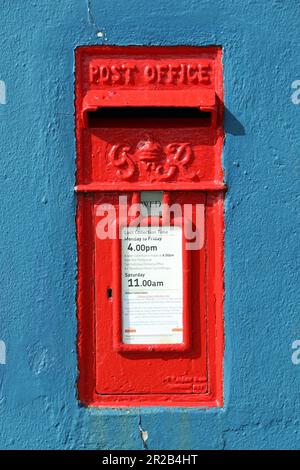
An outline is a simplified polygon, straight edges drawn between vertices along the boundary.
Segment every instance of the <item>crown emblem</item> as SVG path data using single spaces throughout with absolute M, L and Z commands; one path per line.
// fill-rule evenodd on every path
M 149 136 L 148 135 L 145 139 L 140 141 L 137 145 L 136 150 L 136 154 L 138 158 L 141 162 L 151 163 L 160 161 L 163 157 L 163 150 L 162 146 L 158 142 L 154 140 Z

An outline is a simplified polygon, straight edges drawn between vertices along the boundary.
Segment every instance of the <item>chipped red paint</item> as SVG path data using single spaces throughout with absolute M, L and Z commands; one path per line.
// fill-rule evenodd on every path
M 92 47 L 80 47 L 76 51 L 76 126 L 77 148 L 77 188 L 78 293 L 77 297 L 78 315 L 79 398 L 84 404 L 96 406 L 146 406 L 157 405 L 180 406 L 223 406 L 223 381 L 222 377 L 223 349 L 223 204 L 224 187 L 221 160 L 223 141 L 223 99 L 221 49 L 214 47 L 195 48 L 189 47 Z M 123 345 L 121 335 L 120 240 L 101 240 L 96 237 L 97 214 L 95 208 L 102 203 L 109 203 L 115 207 L 117 215 L 116 225 L 127 222 L 119 219 L 119 195 L 127 195 L 129 203 L 139 201 L 141 190 L 162 190 L 170 204 L 203 204 L 205 208 L 205 242 L 202 248 L 187 253 L 183 247 L 184 290 L 184 342 L 179 345 L 148 345 Z M 199 109 L 203 112 L 197 120 L 188 111 L 186 119 L 179 114 L 175 120 L 169 116 L 167 122 L 155 114 L 157 109 L 162 111 L 171 107 L 174 111 Z M 130 108 L 154 110 L 155 120 L 147 114 L 143 119 L 130 116 Z M 129 113 L 126 121 L 121 108 Z M 157 224 L 164 224 L 163 217 Z M 102 116 L 100 110 L 107 110 Z

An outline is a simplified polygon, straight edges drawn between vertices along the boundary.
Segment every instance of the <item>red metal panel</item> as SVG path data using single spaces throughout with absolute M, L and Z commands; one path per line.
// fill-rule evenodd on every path
M 223 192 L 224 188 L 221 158 L 223 139 L 223 101 L 221 52 L 220 48 L 150 47 L 95 47 L 80 47 L 76 52 L 76 116 L 78 205 L 77 210 L 78 268 L 78 312 L 79 398 L 86 404 L 100 406 L 166 405 L 171 406 L 222 406 L 223 308 Z M 96 228 L 101 217 L 96 213 L 100 204 L 110 204 L 116 212 L 115 227 L 128 223 L 129 219 L 120 218 L 119 196 L 127 196 L 129 203 L 139 199 L 139 192 L 146 190 L 162 190 L 171 204 L 176 203 L 184 210 L 185 203 L 192 205 L 194 225 L 197 204 L 205 205 L 205 236 L 203 246 L 187 252 L 185 236 L 182 240 L 184 317 L 183 327 L 184 339 L 180 344 L 131 345 L 122 342 L 121 262 L 120 239 L 98 239 Z M 150 116 L 154 108 L 175 110 L 166 119 L 156 113 L 154 118 Z M 202 111 L 198 118 L 189 112 L 190 108 Z M 130 109 L 136 111 L 139 117 L 130 116 Z M 157 225 L 164 224 L 163 218 L 156 221 Z M 172 224 L 182 223 L 175 219 Z
M 194 274 L 196 283 L 192 306 L 187 298 L 184 306 L 185 324 L 187 336 L 192 335 L 191 340 L 179 345 L 124 345 L 120 349 L 120 332 L 117 341 L 118 348 L 114 347 L 114 325 L 120 325 L 120 313 L 121 305 L 119 280 L 117 287 L 113 280 L 114 276 L 120 279 L 121 268 L 119 255 L 117 258 L 118 264 L 110 264 L 114 256 L 116 242 L 111 242 L 109 248 L 106 240 L 105 246 L 102 240 L 96 239 L 96 337 L 97 351 L 96 382 L 97 392 L 102 395 L 113 394 L 119 395 L 128 394 L 166 394 L 171 395 L 177 393 L 194 394 L 195 387 L 203 392 L 207 390 L 206 349 L 205 340 L 206 336 L 205 293 L 205 259 L 204 250 L 185 252 L 185 268 L 190 264 L 190 271 Z M 102 281 L 103 272 L 105 272 L 105 277 L 112 280 L 113 292 L 112 299 L 107 297 L 106 287 L 107 283 Z M 174 199 L 182 204 L 187 198 L 191 203 L 191 198 L 174 193 Z M 197 194 L 197 203 L 205 203 L 205 195 Z M 192 286 L 187 286 L 187 278 L 185 278 L 185 289 L 186 293 Z M 102 315 L 107 309 L 108 304 L 110 315 Z M 187 254 L 191 258 L 189 264 L 187 260 Z M 199 304 L 203 298 L 202 310 Z M 115 316 L 112 308 L 115 303 Z M 202 277 L 198 272 L 202 268 Z M 116 400 L 122 398 L 117 395 Z M 201 277 L 204 282 L 199 282 Z

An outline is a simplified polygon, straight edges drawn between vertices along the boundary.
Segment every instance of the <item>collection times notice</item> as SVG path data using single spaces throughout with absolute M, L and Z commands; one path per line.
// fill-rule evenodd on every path
M 123 343 L 130 344 L 177 344 L 183 342 L 183 286 L 182 263 L 182 227 L 174 226 L 151 227 L 126 227 L 122 229 L 122 319 Z

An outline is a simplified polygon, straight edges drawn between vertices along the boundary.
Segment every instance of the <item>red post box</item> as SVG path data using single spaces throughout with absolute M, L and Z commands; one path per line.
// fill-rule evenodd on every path
M 223 140 L 223 99 L 221 49 L 216 47 L 91 47 L 79 47 L 76 51 L 76 113 L 77 171 L 78 311 L 79 399 L 86 404 L 97 406 L 130 406 L 153 405 L 184 406 L 222 406 L 223 316 L 223 201 L 224 187 L 221 160 Z

